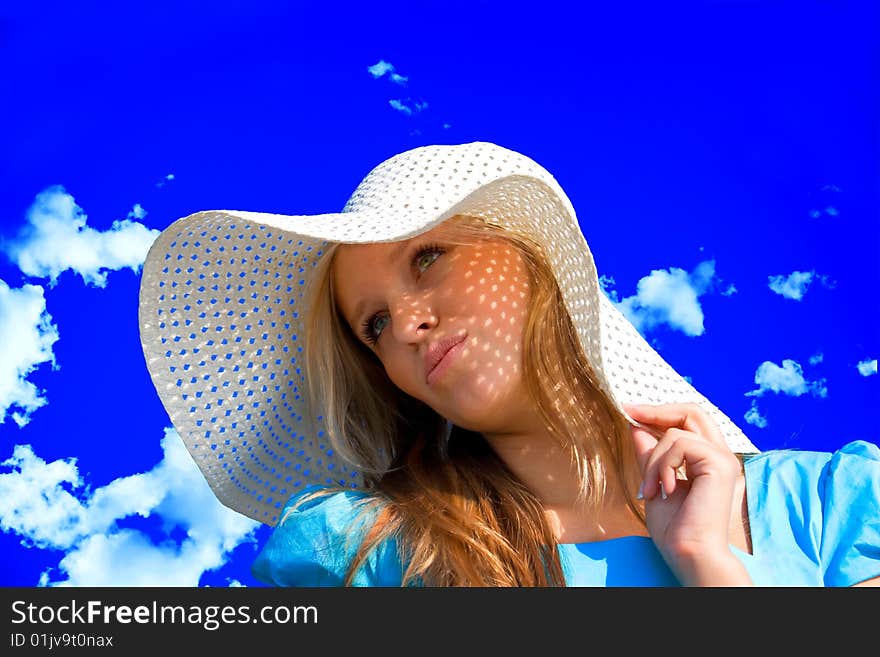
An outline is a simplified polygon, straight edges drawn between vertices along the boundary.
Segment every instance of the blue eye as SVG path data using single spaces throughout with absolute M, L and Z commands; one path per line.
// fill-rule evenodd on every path
M 418 248 L 412 258 L 411 263 L 421 274 L 422 268 L 418 265 L 423 265 L 425 269 L 431 266 L 435 260 L 447 250 L 435 244 L 427 244 Z M 378 322 L 373 322 L 383 314 L 381 312 L 373 315 L 362 323 L 360 334 L 361 338 L 370 345 L 374 345 L 377 341 L 381 334 L 381 329 L 376 332 L 375 326 Z M 426 256 L 434 256 L 432 259 Z M 385 315 L 384 319 L 389 319 Z
M 375 343 L 381 333 L 381 328 L 377 329 L 378 331 L 375 338 L 373 331 L 376 330 L 376 325 L 380 323 L 384 319 L 388 320 L 387 316 L 382 316 L 378 313 L 365 321 L 362 326 L 363 327 L 362 338 L 370 344 Z

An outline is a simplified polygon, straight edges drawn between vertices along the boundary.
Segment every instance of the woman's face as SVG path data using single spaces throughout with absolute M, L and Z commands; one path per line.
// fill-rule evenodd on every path
M 511 245 L 497 239 L 467 246 L 454 245 L 443 239 L 451 228 L 443 224 L 417 237 L 401 242 L 339 246 L 336 252 L 331 273 L 337 305 L 355 335 L 377 355 L 392 382 L 409 395 L 420 400 L 457 425 L 478 432 L 497 430 L 506 425 L 529 403 L 522 374 L 522 334 L 530 291 L 523 259 Z M 457 344 L 431 373 L 431 353 L 444 353 L 452 342 Z

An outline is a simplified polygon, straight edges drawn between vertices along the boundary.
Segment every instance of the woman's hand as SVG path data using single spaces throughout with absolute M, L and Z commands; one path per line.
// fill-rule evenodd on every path
M 730 529 L 735 485 L 741 472 L 740 461 L 727 445 L 717 426 L 697 404 L 664 404 L 660 405 L 623 405 L 632 418 L 656 431 L 661 436 L 659 440 L 647 430 L 633 426 L 632 434 L 642 479 L 641 493 L 644 498 L 648 529 L 656 546 L 672 570 L 684 585 L 706 586 L 717 585 L 726 586 L 750 584 L 750 579 L 745 569 L 730 549 Z M 680 471 L 687 478 L 677 478 Z

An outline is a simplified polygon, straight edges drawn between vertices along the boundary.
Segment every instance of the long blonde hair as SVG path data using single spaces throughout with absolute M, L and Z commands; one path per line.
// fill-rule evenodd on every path
M 335 304 L 331 272 L 335 243 L 316 264 L 312 285 L 306 293 L 305 368 L 309 404 L 322 412 L 325 428 L 334 450 L 363 473 L 365 488 L 372 493 L 364 503 L 364 511 L 378 511 L 345 576 L 348 587 L 370 551 L 388 538 L 396 537 L 401 561 L 406 564 L 402 583 L 432 586 L 565 586 L 554 534 L 538 499 L 495 453 L 482 434 L 456 426 L 449 431 L 446 420 L 427 405 L 401 391 L 390 381 L 378 357 L 356 338 Z M 446 241 L 468 244 L 487 239 L 505 240 L 524 257 L 532 293 L 523 330 L 523 372 L 551 437 L 567 450 L 579 476 L 579 501 L 598 510 L 609 475 L 628 482 L 634 458 L 628 423 L 602 391 L 581 346 L 555 278 L 538 243 L 525 233 L 515 232 L 482 218 L 458 215 L 447 221 L 453 232 Z M 643 523 L 645 517 L 626 486 L 622 486 L 627 504 Z M 327 488 L 301 499 L 306 500 L 343 489 Z

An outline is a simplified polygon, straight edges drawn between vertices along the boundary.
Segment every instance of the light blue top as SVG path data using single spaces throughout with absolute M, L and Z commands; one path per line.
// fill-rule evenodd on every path
M 846 586 L 880 575 L 880 448 L 872 443 L 854 440 L 833 453 L 789 450 L 767 451 L 752 457 L 744 463 L 753 555 L 731 548 L 748 570 L 756 586 Z M 353 504 L 367 494 L 355 490 L 339 492 L 304 505 L 275 528 L 251 568 L 256 579 L 273 586 L 341 586 L 349 563 L 370 520 L 355 520 L 359 510 Z M 631 536 L 589 543 L 557 545 L 568 586 L 679 586 L 649 537 Z M 403 570 L 394 539 L 385 540 L 371 553 L 355 577 L 355 586 L 401 586 Z M 307 487 L 290 498 L 285 510 L 301 495 L 316 487 Z

